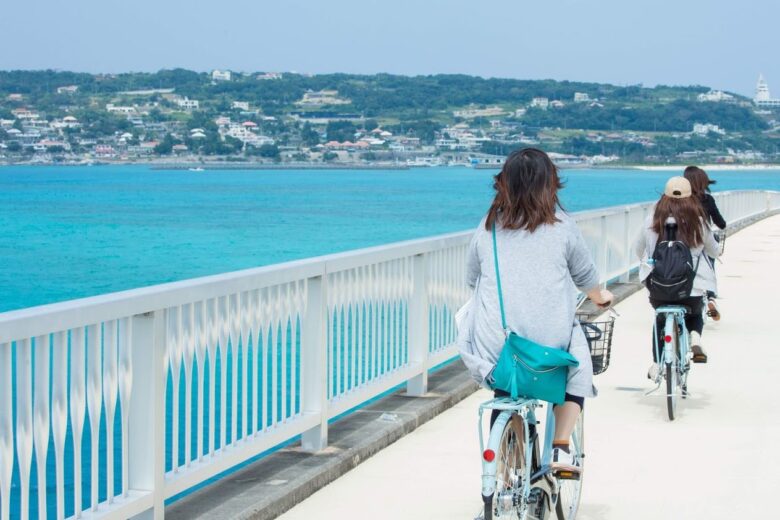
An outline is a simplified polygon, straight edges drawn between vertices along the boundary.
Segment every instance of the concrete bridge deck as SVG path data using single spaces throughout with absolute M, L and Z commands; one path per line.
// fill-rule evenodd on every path
M 664 398 L 643 395 L 651 387 L 645 376 L 650 360 L 649 342 L 652 314 L 643 291 L 616 306 L 621 315 L 616 326 L 613 361 L 610 370 L 596 379 L 601 396 L 586 403 L 586 443 L 587 463 L 580 520 L 664 518 L 687 519 L 778 518 L 775 497 L 780 488 L 780 452 L 776 441 L 780 438 L 780 406 L 777 401 L 777 373 L 780 362 L 780 335 L 777 330 L 780 289 L 780 215 L 758 222 L 728 239 L 723 263 L 718 266 L 723 320 L 706 325 L 703 340 L 711 359 L 707 365 L 695 365 L 689 381 L 692 397 L 679 405 L 677 421 L 666 420 Z M 476 422 L 478 404 L 490 396 L 483 389 L 385 449 L 284 514 L 281 519 L 425 519 L 472 520 L 480 509 L 480 469 Z

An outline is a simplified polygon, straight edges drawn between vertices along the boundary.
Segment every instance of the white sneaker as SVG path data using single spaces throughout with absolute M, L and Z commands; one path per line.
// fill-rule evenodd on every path
M 578 478 L 581 471 L 579 464 L 573 453 L 567 452 L 560 448 L 554 448 L 552 455 L 551 468 L 554 473 L 560 472 L 571 473 L 571 475 L 564 475 L 563 478 Z
M 660 373 L 660 364 L 658 363 L 653 363 L 648 370 L 647 374 L 647 378 L 653 381 L 657 381 L 659 377 Z

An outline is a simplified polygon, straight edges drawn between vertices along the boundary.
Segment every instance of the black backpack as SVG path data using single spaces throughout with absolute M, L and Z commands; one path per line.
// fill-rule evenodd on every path
M 675 239 L 675 228 L 667 226 L 666 233 L 666 239 L 657 243 L 652 256 L 653 269 L 647 278 L 645 283 L 650 293 L 650 298 L 662 302 L 676 302 L 690 297 L 701 256 L 694 266 L 690 248 L 684 243 Z

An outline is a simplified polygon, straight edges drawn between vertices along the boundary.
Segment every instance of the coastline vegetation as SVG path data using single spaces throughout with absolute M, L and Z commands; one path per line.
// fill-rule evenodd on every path
M 145 160 L 170 157 L 187 158 L 220 157 L 235 160 L 334 162 L 419 160 L 426 157 L 465 162 L 477 157 L 501 156 L 520 146 L 539 145 L 553 152 L 574 157 L 603 157 L 623 162 L 667 163 L 695 156 L 715 160 L 778 162 L 778 115 L 770 110 L 757 110 L 749 99 L 732 93 L 728 102 L 702 102 L 698 97 L 711 89 L 701 86 L 625 86 L 564 81 L 484 78 L 462 75 L 401 76 L 393 75 L 232 73 L 229 80 L 215 80 L 213 74 L 177 69 L 148 73 L 94 74 L 54 71 L 0 71 L 0 162 L 23 162 L 37 156 L 56 162 L 86 157 L 109 160 Z M 703 132 L 695 125 L 708 125 Z

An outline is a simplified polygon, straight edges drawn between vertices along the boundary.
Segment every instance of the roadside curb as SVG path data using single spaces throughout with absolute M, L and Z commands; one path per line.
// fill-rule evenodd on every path
M 469 396 L 478 389 L 459 359 L 429 375 L 429 393 L 422 397 L 408 397 L 404 390 L 399 390 L 368 405 L 331 424 L 329 430 L 329 447 L 316 454 L 303 452 L 298 442 L 269 455 L 166 507 L 165 516 L 171 519 L 203 519 L 207 518 L 269 520 L 277 517 L 323 487 L 346 473 L 368 458 Z

